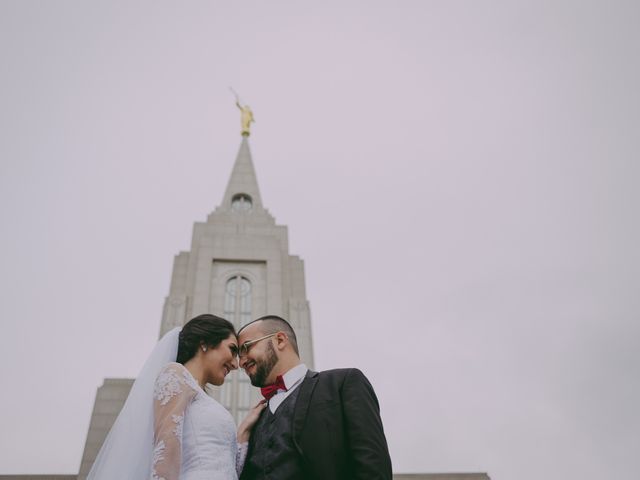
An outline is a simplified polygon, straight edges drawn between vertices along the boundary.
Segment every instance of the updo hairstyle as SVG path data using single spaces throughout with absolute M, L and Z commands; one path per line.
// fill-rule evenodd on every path
M 211 314 L 202 314 L 192 319 L 186 323 L 179 334 L 178 352 L 176 362 L 184 364 L 194 357 L 197 351 L 203 344 L 211 348 L 216 348 L 220 343 L 231 335 L 236 335 L 234 327 L 229 321 Z

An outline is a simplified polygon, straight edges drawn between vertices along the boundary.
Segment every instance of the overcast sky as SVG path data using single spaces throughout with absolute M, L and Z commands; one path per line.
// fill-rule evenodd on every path
M 105 377 L 134 377 L 156 340 L 175 253 L 189 249 L 193 222 L 202 221 L 220 203 L 240 142 L 239 117 L 229 85 L 253 108 L 256 120 L 250 142 L 264 204 L 280 223 L 289 226 L 291 252 L 304 258 L 318 369 L 357 365 L 368 375 L 378 393 L 395 472 L 484 471 L 494 480 L 636 479 L 640 468 L 640 164 L 640 6 L 636 1 L 489 1 L 157 2 L 5 1 L 0 2 L 0 300 L 2 333 L 0 337 L 0 473 L 77 473 L 96 391 Z

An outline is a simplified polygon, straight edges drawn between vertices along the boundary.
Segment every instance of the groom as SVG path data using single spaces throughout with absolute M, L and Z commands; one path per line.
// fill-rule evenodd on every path
M 287 320 L 269 314 L 246 325 L 239 332 L 240 365 L 249 376 L 253 385 L 259 387 L 268 402 L 251 435 L 247 457 L 240 480 L 272 479 L 277 480 L 351 480 L 356 479 L 377 480 L 392 480 L 392 468 L 376 396 L 366 377 L 358 369 L 342 369 L 313 372 L 300 362 L 295 333 Z

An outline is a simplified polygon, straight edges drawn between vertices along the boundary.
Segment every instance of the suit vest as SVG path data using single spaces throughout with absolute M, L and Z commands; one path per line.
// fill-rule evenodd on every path
M 255 426 L 251 438 L 251 446 L 241 476 L 241 480 L 291 480 L 304 479 L 300 456 L 293 443 L 292 426 L 295 405 L 300 389 L 300 385 L 281 403 L 274 414 L 268 407 L 263 412 Z

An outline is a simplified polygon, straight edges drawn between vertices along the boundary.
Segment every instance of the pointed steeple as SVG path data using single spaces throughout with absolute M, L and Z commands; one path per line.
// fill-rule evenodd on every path
M 242 140 L 230 178 L 223 198 L 222 209 L 231 209 L 233 204 L 237 208 L 263 209 L 255 170 L 253 164 L 247 136 L 243 136 Z M 245 202 L 249 202 L 248 206 Z

